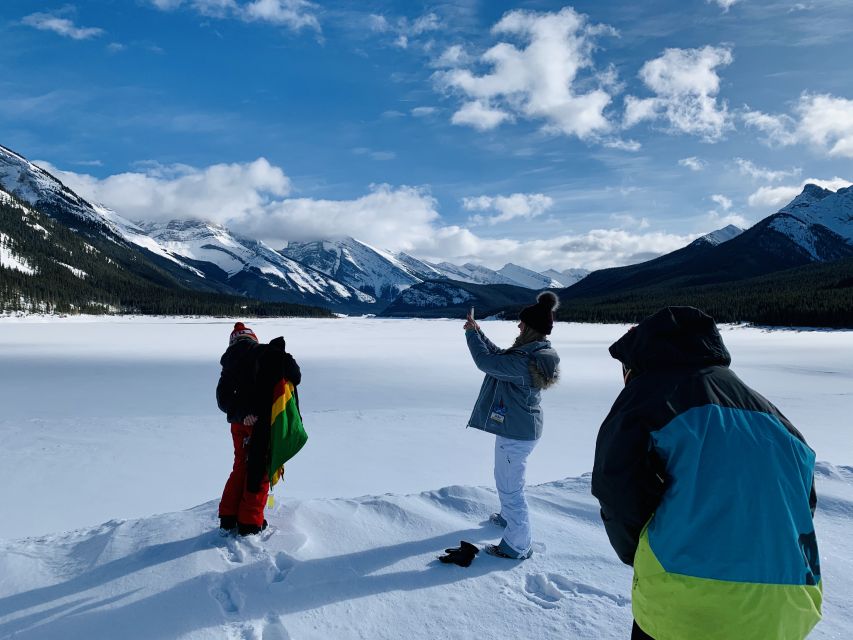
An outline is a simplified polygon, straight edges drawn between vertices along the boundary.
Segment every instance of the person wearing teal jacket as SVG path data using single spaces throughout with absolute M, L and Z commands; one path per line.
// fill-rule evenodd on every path
M 602 519 L 612 546 L 622 561 L 634 567 L 632 605 L 635 622 L 632 638 L 666 640 L 803 640 L 821 617 L 822 583 L 813 516 L 817 501 L 814 485 L 815 454 L 801 434 L 773 404 L 743 383 L 729 368 L 731 359 L 712 317 L 692 307 L 668 307 L 644 320 L 610 347 L 610 354 L 622 363 L 625 385 L 600 429 L 597 439 L 591 489 L 600 502 Z

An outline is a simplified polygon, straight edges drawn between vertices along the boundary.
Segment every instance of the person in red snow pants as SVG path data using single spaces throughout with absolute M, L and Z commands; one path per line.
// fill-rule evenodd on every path
M 283 376 L 297 385 L 301 382 L 301 373 L 293 357 L 286 352 L 284 339 L 279 337 L 266 344 L 260 344 L 254 332 L 239 321 L 230 335 L 228 348 L 220 360 L 222 370 L 216 392 L 217 403 L 230 424 L 234 448 L 234 463 L 219 506 L 220 527 L 224 532 L 236 530 L 239 535 L 257 534 L 267 526 L 263 516 L 270 486 L 267 471 L 270 425 L 274 385 Z
M 247 466 L 249 451 L 248 447 L 253 427 L 240 423 L 231 423 L 231 431 L 234 447 L 234 457 L 233 468 L 225 486 L 219 508 L 220 517 L 235 514 L 238 522 L 263 528 L 264 519 L 263 514 L 267 500 L 270 485 L 268 478 L 265 474 L 260 487 L 260 491 L 256 493 L 249 492 L 246 488 Z

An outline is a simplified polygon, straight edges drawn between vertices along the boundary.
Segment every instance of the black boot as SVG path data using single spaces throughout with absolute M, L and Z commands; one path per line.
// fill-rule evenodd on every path
M 265 518 L 262 525 L 260 526 L 252 524 L 237 523 L 238 535 L 243 536 L 251 535 L 255 535 L 266 529 L 269 526 Z
M 220 530 L 224 532 L 229 532 L 237 527 L 237 516 L 220 516 Z

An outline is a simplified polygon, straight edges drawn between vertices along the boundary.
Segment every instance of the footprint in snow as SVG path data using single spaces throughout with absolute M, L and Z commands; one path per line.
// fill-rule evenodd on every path
M 590 596 L 607 599 L 618 606 L 628 606 L 629 600 L 625 597 L 602 590 L 590 585 L 572 580 L 562 575 L 550 573 L 529 574 L 525 581 L 524 594 L 532 602 L 543 608 L 555 608 L 561 600 L 568 596 L 581 597 Z
M 226 580 L 212 587 L 210 591 L 211 596 L 216 600 L 225 615 L 234 615 L 239 613 L 242 603 L 242 595 Z
M 245 552 L 236 538 L 229 536 L 224 538 L 226 546 L 219 548 L 225 560 L 231 563 L 236 564 L 243 563 L 245 559 Z
M 292 569 L 295 564 L 294 559 L 286 553 L 282 552 L 278 552 L 271 560 L 271 565 L 269 574 L 271 583 L 279 583 L 284 581 Z

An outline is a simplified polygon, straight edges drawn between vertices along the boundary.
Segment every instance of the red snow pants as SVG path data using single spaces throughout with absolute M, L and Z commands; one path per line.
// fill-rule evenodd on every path
M 219 516 L 236 516 L 239 523 L 250 525 L 262 526 L 264 518 L 263 513 L 266 504 L 270 485 L 265 473 L 258 493 L 252 493 L 246 490 L 247 465 L 249 452 L 249 442 L 253 427 L 237 423 L 231 423 L 231 431 L 234 447 L 234 459 L 233 468 L 225 486 L 219 508 Z

